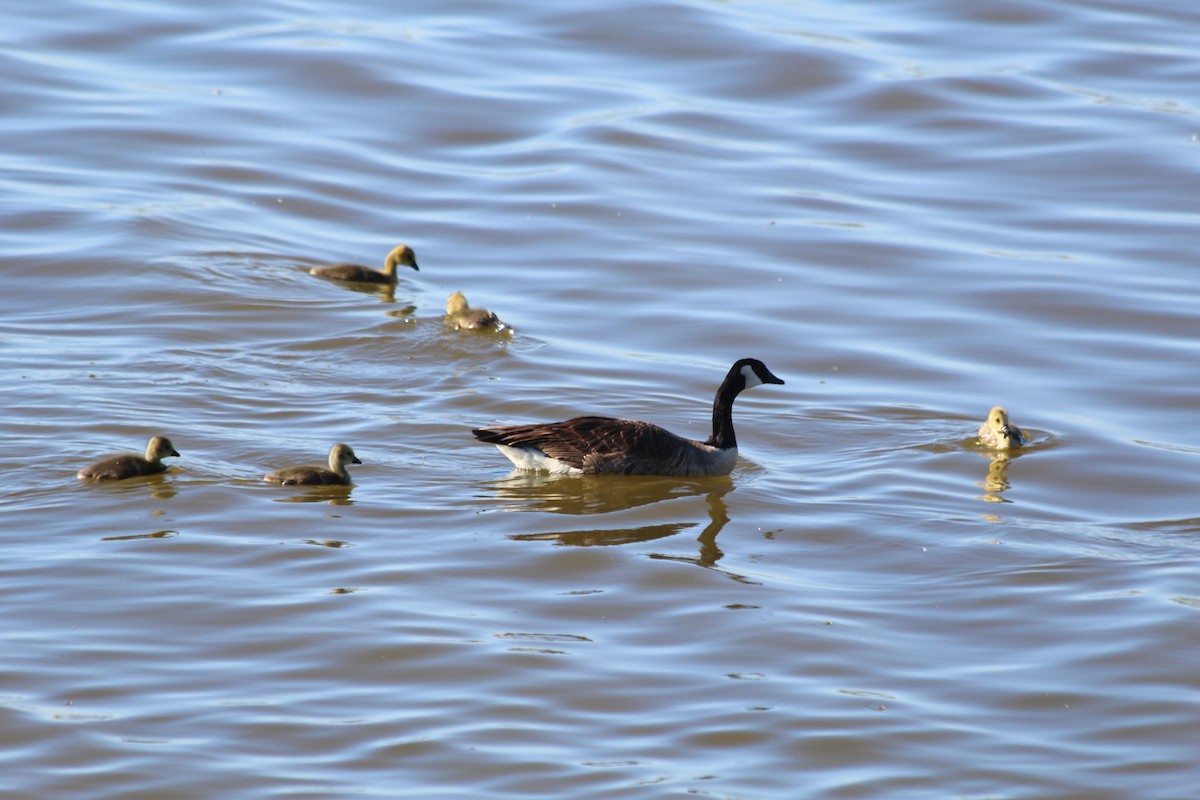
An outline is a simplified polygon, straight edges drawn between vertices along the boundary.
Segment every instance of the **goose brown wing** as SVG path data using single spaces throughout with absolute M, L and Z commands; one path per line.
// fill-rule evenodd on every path
M 643 472 L 648 465 L 659 465 L 677 458 L 681 446 L 694 444 L 652 423 L 586 415 L 561 422 L 477 429 L 472 432 L 480 441 L 520 448 L 533 448 L 572 467 L 588 472 Z

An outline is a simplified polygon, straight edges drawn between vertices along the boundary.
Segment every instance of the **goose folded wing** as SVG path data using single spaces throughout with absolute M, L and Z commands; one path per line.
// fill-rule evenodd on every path
M 641 471 L 638 465 L 661 464 L 677 458 L 681 447 L 695 444 L 673 434 L 658 426 L 647 422 L 587 415 L 556 423 L 523 425 L 475 430 L 475 434 L 481 441 L 517 448 L 533 448 L 572 467 L 588 471 L 629 472 Z

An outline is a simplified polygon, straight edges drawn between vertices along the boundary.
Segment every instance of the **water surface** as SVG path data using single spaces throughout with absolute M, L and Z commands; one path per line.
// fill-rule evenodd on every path
M 1200 340 L 1195 288 L 1197 115 L 1193 40 L 1200 14 L 1181 4 L 695 1 L 502 8 L 478 3 L 118 4 L 71 0 L 51 14 L 11 16 L 1 60 L 0 378 L 4 525 L 0 788 L 11 797 L 243 797 L 1187 798 L 1195 792 L 1198 640 L 1195 366 Z M 496 449 L 471 441 L 470 427 L 599 413 L 653 420 L 687 436 L 707 436 L 712 394 L 732 361 L 757 356 L 788 383 L 747 391 L 734 412 L 743 456 L 729 479 L 558 478 L 513 473 Z M 79 485 L 74 472 L 106 453 L 141 449 L 153 433 L 169 434 L 182 454 L 166 475 L 110 486 Z M 351 260 L 377 265 L 399 240 L 414 246 L 422 267 L 389 292 L 351 290 L 306 274 L 314 264 Z M 268 469 L 321 458 L 340 440 L 360 455 L 353 488 L 312 491 L 263 484 Z M 978 449 L 972 434 L 994 404 L 1004 404 L 1034 443 L 1005 459 Z M 510 333 L 469 335 L 442 323 L 444 298 L 456 289 L 502 316 Z

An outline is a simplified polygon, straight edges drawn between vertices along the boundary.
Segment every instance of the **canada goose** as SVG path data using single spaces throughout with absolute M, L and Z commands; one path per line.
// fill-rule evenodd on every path
M 403 265 L 419 271 L 414 251 L 408 245 L 400 244 L 391 250 L 385 259 L 383 272 L 355 264 L 340 264 L 311 268 L 310 274 L 324 278 L 343 281 L 392 284 L 397 282 L 397 265 Z
M 167 437 L 155 436 L 149 440 L 144 457 L 133 453 L 119 454 L 104 459 L 84 468 L 78 472 L 76 477 L 80 480 L 100 481 L 125 479 L 132 477 L 157 474 L 166 471 L 168 467 L 160 460 L 166 457 L 176 457 L 180 455 Z
M 981 441 L 985 446 L 996 449 L 1007 449 L 1023 446 L 1025 442 L 1022 431 L 1014 425 L 1010 425 L 1007 411 L 1003 407 L 997 406 L 991 409 L 986 420 L 979 428 L 978 435 Z
M 328 459 L 328 468 L 321 464 L 303 465 L 283 468 L 264 475 L 264 480 L 285 485 L 348 485 L 352 483 L 350 476 L 346 468 L 346 464 L 362 464 L 348 444 L 338 443 L 331 448 Z
M 654 475 L 689 477 L 727 475 L 732 471 L 738 453 L 732 419 L 732 407 L 735 399 L 744 389 L 763 384 L 784 384 L 760 360 L 746 358 L 734 363 L 717 391 L 713 405 L 713 434 L 704 442 L 680 437 L 652 423 L 596 416 L 577 417 L 562 422 L 481 428 L 471 431 L 477 439 L 495 445 L 520 469 L 568 473 Z
M 493 329 L 501 325 L 498 317 L 492 312 L 482 308 L 471 308 L 462 292 L 458 290 L 447 298 L 446 309 L 446 315 L 447 321 L 454 325 L 456 329 L 467 329 L 471 330 L 484 329 Z

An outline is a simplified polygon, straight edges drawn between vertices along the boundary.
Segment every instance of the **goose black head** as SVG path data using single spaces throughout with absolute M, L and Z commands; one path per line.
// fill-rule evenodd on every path
M 773 374 L 761 360 L 750 358 L 745 358 L 736 362 L 731 370 L 730 375 L 739 374 L 744 382 L 743 388 L 749 388 L 763 384 L 774 384 L 783 385 L 784 381 Z

